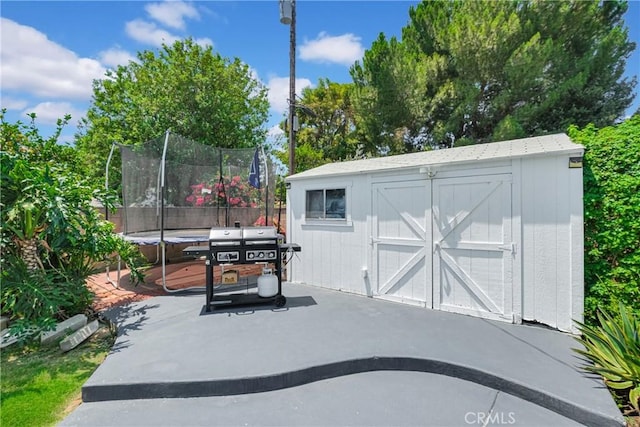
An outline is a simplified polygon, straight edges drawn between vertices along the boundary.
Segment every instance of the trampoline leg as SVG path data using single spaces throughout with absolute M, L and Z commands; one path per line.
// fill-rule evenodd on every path
M 116 287 L 119 287 L 120 283 L 121 273 L 121 257 L 122 256 L 118 255 L 117 279 L 117 283 Z
M 106 270 L 107 282 L 111 284 L 117 289 L 119 288 L 121 272 L 121 258 L 119 254 L 118 257 L 117 278 L 115 283 L 110 276 L 110 270 L 109 263 L 107 260 Z
M 172 289 L 167 286 L 166 279 L 166 256 L 165 243 L 161 242 L 160 244 L 162 252 L 162 286 L 165 292 L 169 293 L 173 293 L 189 291 L 196 291 L 194 290 L 200 291 L 205 289 L 205 286 L 201 286 L 191 287 L 179 289 Z
M 160 246 L 162 245 L 158 245 L 157 247 L 156 245 L 156 259 L 153 264 L 155 264 L 154 265 L 158 263 L 160 259 Z M 164 247 L 162 248 L 163 252 L 163 259 L 164 257 Z M 163 262 L 164 264 L 164 261 Z
M 166 252 L 164 244 L 164 242 L 161 242 L 161 245 L 158 247 L 162 246 L 161 250 L 162 252 L 162 282 L 163 288 L 166 292 L 170 292 L 166 285 Z

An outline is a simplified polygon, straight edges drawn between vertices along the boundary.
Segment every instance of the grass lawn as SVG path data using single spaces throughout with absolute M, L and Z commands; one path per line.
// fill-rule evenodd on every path
M 99 331 L 82 344 L 67 353 L 62 353 L 57 345 L 48 347 L 28 346 L 13 346 L 3 349 L 0 358 L 0 425 L 16 427 L 34 427 L 55 425 L 80 403 L 82 385 L 103 361 L 116 339 L 107 326 L 102 325 Z

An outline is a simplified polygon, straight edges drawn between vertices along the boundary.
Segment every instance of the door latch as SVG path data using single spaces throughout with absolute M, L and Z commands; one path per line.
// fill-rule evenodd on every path
M 498 246 L 498 249 L 505 251 L 512 252 L 512 254 L 515 254 L 517 251 L 517 246 L 515 242 L 511 242 L 510 244 L 506 245 Z

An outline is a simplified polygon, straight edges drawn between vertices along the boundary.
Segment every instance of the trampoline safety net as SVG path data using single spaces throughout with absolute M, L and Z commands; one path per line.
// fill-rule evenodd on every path
M 234 226 L 237 221 L 241 226 L 264 225 L 265 217 L 273 218 L 275 179 L 273 163 L 260 149 L 223 149 L 198 143 L 168 132 L 163 136 L 139 145 L 120 145 L 122 170 L 123 224 L 125 235 L 157 230 L 207 229 L 216 226 Z M 272 225 L 268 219 L 266 225 Z

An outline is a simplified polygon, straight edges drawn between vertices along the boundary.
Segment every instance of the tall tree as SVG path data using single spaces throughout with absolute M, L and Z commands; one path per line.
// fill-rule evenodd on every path
M 328 162 L 344 160 L 356 156 L 360 148 L 355 132 L 355 121 L 351 99 L 352 84 L 343 84 L 332 82 L 328 79 L 319 79 L 317 87 L 303 89 L 301 98 L 298 104 L 297 113 L 299 129 L 297 134 L 296 153 L 296 173 Z M 281 155 L 284 164 L 289 152 L 285 150 Z M 284 121 L 280 128 L 286 127 Z
M 427 79 L 437 76 L 426 69 L 430 64 L 422 60 L 422 56 L 410 51 L 405 44 L 399 42 L 394 38 L 388 41 L 381 33 L 370 49 L 366 51 L 362 66 L 357 62 L 351 70 L 354 81 L 353 102 L 358 125 L 358 130 L 367 154 L 405 152 L 421 148 L 420 137 L 424 124 L 428 119 L 425 89 L 430 86 Z
M 110 146 L 113 141 L 128 144 L 137 144 L 159 137 L 168 129 L 192 140 L 219 147 L 236 148 L 256 146 L 264 140 L 268 115 L 267 89 L 253 76 L 249 67 L 237 58 L 231 60 L 213 52 L 211 47 L 203 47 L 188 39 L 164 46 L 158 52 L 146 51 L 138 53 L 137 60 L 113 70 L 108 71 L 104 79 L 94 81 L 92 104 L 82 122 L 76 145 L 92 177 L 102 177 Z
M 380 152 L 405 152 L 432 146 L 447 146 L 504 139 L 566 130 L 569 124 L 585 125 L 592 122 L 599 126 L 609 125 L 621 117 L 632 101 L 636 79 L 623 79 L 626 61 L 635 46 L 629 39 L 623 20 L 627 2 L 571 1 L 562 2 L 528 1 L 475 1 L 423 1 L 409 10 L 410 22 L 403 30 L 402 42 L 394 38 L 387 40 L 382 33 L 351 71 L 355 86 L 354 103 L 358 117 L 363 117 L 363 139 Z

